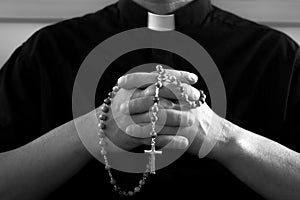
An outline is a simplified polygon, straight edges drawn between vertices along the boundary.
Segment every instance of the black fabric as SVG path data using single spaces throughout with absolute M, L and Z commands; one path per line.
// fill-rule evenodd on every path
M 217 65 L 224 81 L 227 97 L 227 119 L 232 122 L 244 128 L 274 140 L 296 151 L 300 152 L 299 137 L 300 130 L 296 116 L 300 113 L 300 56 L 297 44 L 283 33 L 241 18 L 211 5 L 209 0 L 196 0 L 175 12 L 176 20 L 176 30 L 188 35 L 200 43 L 207 51 Z M 130 0 L 121 0 L 117 3 L 109 6 L 95 13 L 68 20 L 46 27 L 35 33 L 32 37 L 16 50 L 0 71 L 0 151 L 7 151 L 25 144 L 72 119 L 72 91 L 75 78 L 80 65 L 91 50 L 101 42 L 113 35 L 129 29 L 146 26 L 147 11 Z M 133 197 L 137 199 L 162 198 L 176 199 L 198 197 L 202 199 L 260 199 L 261 197 L 251 190 L 217 162 L 207 159 L 199 159 L 189 155 L 185 155 L 168 167 L 158 171 L 157 175 L 150 178 L 140 194 Z M 112 192 L 108 177 L 101 163 L 93 160 L 63 186 L 51 195 L 49 199 L 79 198 L 88 199 L 105 197 L 109 199 L 117 199 L 118 195 Z M 176 69 L 198 72 L 183 58 L 161 50 L 142 49 L 123 55 L 110 65 L 109 69 L 101 79 L 97 93 L 97 99 L 103 99 L 120 76 L 133 66 L 150 62 L 157 62 L 169 65 Z M 136 185 L 140 177 L 136 174 L 126 174 L 114 171 L 122 186 L 129 189 Z M 206 88 L 205 84 L 201 79 L 196 88 Z

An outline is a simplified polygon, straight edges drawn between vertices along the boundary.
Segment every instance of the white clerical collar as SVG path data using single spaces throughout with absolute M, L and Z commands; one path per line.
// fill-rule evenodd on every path
M 168 15 L 159 15 L 148 12 L 148 28 L 152 30 L 159 31 L 171 31 L 175 29 L 175 23 L 174 14 Z

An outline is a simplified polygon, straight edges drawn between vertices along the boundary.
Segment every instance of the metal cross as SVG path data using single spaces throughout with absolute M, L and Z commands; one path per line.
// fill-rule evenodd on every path
M 155 174 L 155 155 L 158 154 L 162 154 L 162 151 L 156 151 L 155 147 L 155 143 L 154 145 L 151 145 L 151 150 L 146 150 L 143 152 L 150 154 L 150 172 L 151 174 Z

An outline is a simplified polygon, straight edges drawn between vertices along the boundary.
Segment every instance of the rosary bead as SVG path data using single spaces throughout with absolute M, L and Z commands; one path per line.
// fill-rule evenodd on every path
M 180 86 L 180 92 L 183 93 L 185 92 L 185 88 L 182 86 Z
M 158 121 L 158 117 L 156 115 L 152 115 L 154 116 L 151 116 L 151 122 L 157 122 Z
M 168 80 L 168 76 L 164 74 L 160 74 L 158 77 L 158 81 L 164 81 Z
M 190 102 L 189 99 L 188 95 L 186 93 L 184 96 L 186 102 Z
M 99 128 L 103 129 L 102 130 L 106 129 L 106 125 L 102 122 L 99 123 Z
M 199 100 L 198 99 L 195 103 L 197 107 L 200 107 L 202 104 L 203 103 Z
M 112 104 L 111 103 L 111 99 L 109 98 L 108 98 L 104 100 L 104 103 L 108 105 Z
M 101 110 L 105 113 L 107 113 L 109 110 L 109 106 L 105 104 L 103 105 L 102 106 Z
M 118 86 L 114 86 L 113 89 L 114 92 L 118 92 L 119 91 L 119 87 Z
M 116 184 L 116 180 L 115 180 L 112 178 L 111 178 L 110 182 L 113 186 L 114 185 Z
M 177 87 L 181 87 L 181 81 L 177 80 L 176 83 Z
M 105 145 L 105 142 L 102 138 L 99 142 L 100 145 L 103 146 Z
M 152 106 L 151 110 L 153 110 L 151 111 L 156 113 L 159 112 L 159 107 L 157 105 L 153 105 L 155 106 Z
M 111 92 L 109 92 L 108 95 L 108 97 L 113 98 L 115 95 L 115 93 Z
M 150 136 L 153 137 L 153 136 L 156 137 L 157 135 L 156 131 L 154 129 L 152 132 L 151 130 Z
M 114 191 L 117 191 L 118 189 L 118 188 L 115 184 L 114 186 Z
M 177 81 L 176 77 L 174 76 L 170 76 L 170 78 L 169 79 L 172 84 L 174 82 Z
M 130 196 L 132 196 L 134 193 L 131 191 L 129 191 L 128 194 Z
M 158 88 L 162 88 L 163 86 L 162 82 L 161 81 L 157 81 L 159 82 L 156 82 L 155 86 Z
M 102 148 L 101 153 L 102 155 L 106 155 L 108 153 L 103 149 Z M 105 170 L 106 169 L 110 166 L 105 166 Z
M 106 115 L 102 114 L 99 116 L 100 121 L 101 120 L 106 121 L 108 118 Z
M 135 193 L 140 192 L 140 188 L 139 187 L 135 187 L 134 190 Z
M 106 165 L 105 168 L 106 170 L 110 170 L 111 166 L 110 168 L 110 165 Z
M 154 97 L 153 100 L 154 103 L 158 103 L 159 101 L 159 97 Z
M 139 186 L 140 184 L 141 186 L 145 184 L 145 181 L 144 180 L 140 180 L 139 182 Z
M 157 64 L 156 69 L 158 73 L 162 73 L 164 70 L 162 66 L 163 65 L 158 65 Z

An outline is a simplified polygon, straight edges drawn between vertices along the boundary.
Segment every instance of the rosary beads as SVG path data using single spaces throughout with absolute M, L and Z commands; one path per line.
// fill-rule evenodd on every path
M 205 101 L 206 97 L 203 91 L 200 91 L 200 96 L 199 100 L 195 101 L 190 101 L 188 95 L 185 91 L 185 89 L 182 85 L 181 81 L 174 76 L 169 75 L 165 69 L 160 65 L 156 65 L 157 76 L 157 80 L 155 84 L 155 93 L 153 99 L 153 105 L 150 110 L 150 117 L 151 121 L 152 129 L 149 135 L 151 137 L 150 150 L 145 150 L 144 152 L 149 155 L 149 164 L 146 165 L 146 170 L 143 174 L 142 178 L 137 186 L 131 191 L 122 191 L 120 187 L 117 184 L 111 172 L 111 167 L 109 164 L 106 149 L 105 150 L 106 142 L 106 138 L 105 133 L 106 125 L 105 123 L 108 119 L 107 113 L 108 113 L 110 109 L 110 105 L 112 104 L 113 100 L 117 93 L 120 89 L 117 85 L 113 87 L 112 92 L 110 92 L 102 105 L 99 110 L 97 109 L 98 126 L 99 146 L 100 144 L 101 153 L 103 156 L 106 169 L 110 178 L 110 182 L 112 185 L 114 190 L 122 196 L 131 196 L 139 192 L 144 184 L 149 174 L 155 174 L 155 158 L 156 154 L 162 154 L 162 151 L 156 151 L 156 140 L 157 138 L 156 125 L 159 119 L 158 117 L 159 109 L 159 93 L 161 88 L 164 87 L 164 83 L 168 83 L 176 85 L 180 92 L 180 98 L 186 102 L 190 109 L 196 108 L 201 106 Z

